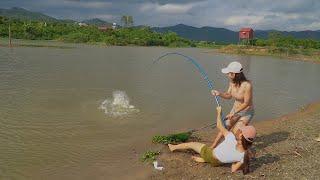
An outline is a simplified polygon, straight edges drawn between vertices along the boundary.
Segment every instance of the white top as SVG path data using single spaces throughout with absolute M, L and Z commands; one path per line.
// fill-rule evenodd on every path
M 224 163 L 228 163 L 239 162 L 243 163 L 244 156 L 244 152 L 239 152 L 236 148 L 237 142 L 235 137 L 233 133 L 231 132 L 230 132 L 225 136 L 225 140 L 214 149 L 213 152 L 215 156 L 220 162 Z

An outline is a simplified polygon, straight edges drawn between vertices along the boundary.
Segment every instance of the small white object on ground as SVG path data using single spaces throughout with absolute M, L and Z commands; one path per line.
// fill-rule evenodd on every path
M 160 171 L 164 169 L 164 167 L 162 167 L 158 166 L 158 162 L 156 161 L 153 162 L 154 167 L 156 170 L 160 170 Z
M 316 141 L 320 142 L 320 136 L 314 140 L 316 140 Z

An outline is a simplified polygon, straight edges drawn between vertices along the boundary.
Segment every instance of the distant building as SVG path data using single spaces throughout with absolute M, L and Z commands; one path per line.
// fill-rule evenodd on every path
M 113 30 L 113 27 L 111 26 L 99 26 L 98 28 L 99 30 L 104 32 L 109 30 Z
M 252 28 L 241 28 L 239 32 L 239 43 L 243 43 L 244 42 L 248 44 L 253 40 L 254 36 L 254 32 Z
M 117 24 L 115 23 L 113 23 L 112 28 L 114 31 L 117 27 Z
M 84 27 L 89 26 L 85 23 L 79 22 L 81 23 L 78 23 L 79 26 Z

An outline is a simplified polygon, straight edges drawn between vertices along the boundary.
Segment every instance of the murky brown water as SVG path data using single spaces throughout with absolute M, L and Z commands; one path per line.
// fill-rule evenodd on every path
M 227 78 L 220 73 L 220 69 L 231 61 L 238 60 L 245 66 L 247 76 L 254 82 L 254 101 L 256 108 L 255 121 L 273 118 L 296 110 L 308 103 L 319 99 L 320 79 L 320 66 L 314 64 L 280 60 L 270 57 L 242 56 L 233 56 L 206 53 L 206 49 L 176 49 L 133 47 L 112 47 L 106 48 L 94 46 L 76 45 L 74 49 L 48 48 L 36 48 L 24 47 L 9 49 L 1 47 L 0 58 L 0 179 L 120 179 L 139 176 L 140 170 L 145 168 L 138 158 L 143 152 L 149 149 L 151 137 L 157 134 L 162 134 L 199 127 L 212 122 L 215 118 L 215 105 L 204 82 L 194 68 L 179 57 L 172 56 L 154 66 L 151 61 L 165 52 L 177 51 L 198 59 L 208 72 L 209 76 L 214 82 L 217 89 L 225 89 L 227 85 Z M 140 111 L 133 113 L 128 116 L 112 117 L 106 115 L 99 107 L 104 100 L 112 97 L 112 93 L 117 90 L 125 92 L 130 99 L 130 104 Z M 225 112 L 230 108 L 230 102 L 224 102 Z

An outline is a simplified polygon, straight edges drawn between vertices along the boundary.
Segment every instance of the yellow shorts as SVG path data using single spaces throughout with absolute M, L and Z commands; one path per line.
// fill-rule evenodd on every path
M 206 162 L 210 163 L 214 166 L 220 166 L 222 163 L 217 159 L 213 156 L 213 149 L 209 147 L 206 145 L 204 145 L 201 149 L 200 155 L 205 161 Z

